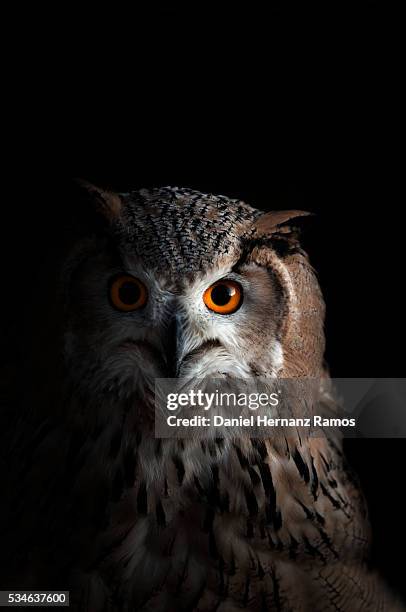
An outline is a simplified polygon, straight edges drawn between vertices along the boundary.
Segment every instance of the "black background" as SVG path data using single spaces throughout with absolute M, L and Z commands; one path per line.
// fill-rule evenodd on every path
M 274 5 L 270 13 L 232 8 L 221 11 L 209 7 L 157 8 L 133 15 L 83 14 L 54 15 L 45 37 L 30 28 L 29 14 L 24 21 L 25 56 L 11 67 L 11 111 L 4 119 L 4 127 L 11 127 L 11 137 L 6 149 L 2 244 L 6 346 L 17 352 L 35 354 L 38 330 L 47 316 L 48 300 L 54 289 L 59 260 L 72 228 L 80 222 L 85 205 L 72 179 L 80 176 L 104 187 L 125 191 L 151 185 L 172 184 L 238 197 L 263 210 L 298 208 L 316 213 L 303 238 L 319 277 L 327 304 L 327 358 L 333 377 L 388 377 L 404 375 L 403 339 L 404 233 L 403 227 L 404 187 L 403 135 L 401 131 L 401 88 L 399 16 L 385 11 L 378 3 L 363 3 L 350 10 Z M 404 593 L 402 552 L 406 544 L 402 522 L 405 440 L 355 440 L 346 442 L 349 460 L 358 472 L 368 500 L 374 533 L 373 560 L 393 586 Z

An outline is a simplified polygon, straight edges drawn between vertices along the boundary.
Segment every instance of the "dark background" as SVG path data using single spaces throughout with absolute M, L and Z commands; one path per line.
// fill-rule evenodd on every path
M 10 144 L 6 146 L 5 181 L 2 229 L 4 353 L 18 354 L 26 366 L 40 348 L 37 337 L 47 318 L 48 303 L 54 292 L 60 256 L 85 211 L 85 203 L 72 179 L 78 176 L 118 191 L 169 183 L 240 198 L 264 210 L 298 208 L 316 213 L 303 238 L 319 277 L 327 304 L 327 359 L 334 377 L 400 377 L 404 375 L 404 225 L 404 135 L 401 130 L 401 88 L 399 15 L 387 12 L 377 3 L 369 2 L 341 12 L 335 8 L 274 6 L 269 13 L 243 9 L 179 8 L 157 8 L 129 16 L 68 14 L 56 19 L 44 38 L 31 32 L 28 15 L 22 37 L 27 44 L 23 61 L 12 68 L 12 115 L 5 115 L 5 127 L 11 127 Z M 405 440 L 346 440 L 347 455 L 362 481 L 369 504 L 374 536 L 372 558 L 389 583 L 404 593 L 402 552 L 406 545 L 402 505 L 405 459 Z

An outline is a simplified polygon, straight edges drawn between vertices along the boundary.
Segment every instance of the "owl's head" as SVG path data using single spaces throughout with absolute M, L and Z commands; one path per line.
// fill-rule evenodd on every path
M 308 214 L 300 211 L 261 212 L 241 201 L 180 188 L 164 188 L 116 194 L 86 184 L 89 195 L 104 223 L 103 228 L 74 248 L 66 267 L 67 331 L 65 337 L 65 355 L 71 378 L 80 390 L 94 394 L 113 394 L 123 400 L 139 392 L 149 395 L 155 378 L 175 377 L 258 376 L 266 377 L 319 376 L 322 370 L 324 343 L 323 329 L 324 305 L 315 275 L 299 244 L 294 226 L 294 219 Z

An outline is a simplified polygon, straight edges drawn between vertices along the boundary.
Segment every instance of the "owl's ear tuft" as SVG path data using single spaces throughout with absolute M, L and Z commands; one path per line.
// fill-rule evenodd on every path
M 108 222 L 112 222 L 119 217 L 122 209 L 122 201 L 119 195 L 113 192 L 100 188 L 85 180 L 81 179 L 76 179 L 75 181 L 78 186 L 86 192 L 97 212 L 104 216 Z
M 276 234 L 288 234 L 292 232 L 293 228 L 297 226 L 297 222 L 288 224 L 289 221 L 303 217 L 311 216 L 313 213 L 297 210 L 288 210 L 286 211 L 274 211 L 265 213 L 260 217 L 258 218 L 253 227 L 253 235 L 256 237 L 271 237 Z
M 251 229 L 250 241 L 269 241 L 273 249 L 277 251 L 279 255 L 284 256 L 296 250 L 302 250 L 301 243 L 299 237 L 303 228 L 303 219 L 313 215 L 313 213 L 297 210 L 288 210 L 284 211 L 274 211 L 265 213 L 258 218 Z

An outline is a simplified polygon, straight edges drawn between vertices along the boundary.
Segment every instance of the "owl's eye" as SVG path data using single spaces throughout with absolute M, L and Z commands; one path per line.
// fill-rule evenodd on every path
M 203 300 L 207 308 L 219 314 L 230 314 L 236 311 L 241 306 L 243 299 L 243 291 L 240 284 L 231 280 L 221 280 L 208 287 L 203 295 Z
M 134 277 L 129 275 L 120 275 L 114 279 L 110 287 L 110 298 L 113 305 L 116 309 L 125 312 L 133 311 L 141 308 L 146 304 L 148 296 L 146 287 L 141 281 Z

